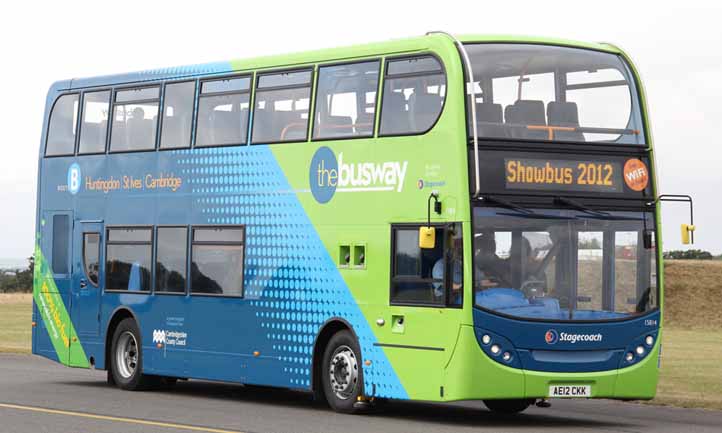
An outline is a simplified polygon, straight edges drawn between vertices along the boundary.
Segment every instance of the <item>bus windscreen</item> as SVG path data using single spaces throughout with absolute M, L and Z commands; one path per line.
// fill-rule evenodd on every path
M 629 145 L 641 145 L 645 143 L 637 91 L 630 69 L 619 55 L 594 50 L 537 44 L 465 44 L 472 66 L 476 99 L 477 136 L 482 139 L 540 141 L 584 142 Z M 470 84 L 466 93 L 472 93 Z
M 476 207 L 474 211 L 474 298 L 476 307 L 513 317 L 560 321 L 589 321 L 623 319 L 636 316 L 656 308 L 658 296 L 657 291 L 655 250 L 644 243 L 644 238 L 654 226 L 652 214 L 647 212 L 601 212 L 577 210 Z

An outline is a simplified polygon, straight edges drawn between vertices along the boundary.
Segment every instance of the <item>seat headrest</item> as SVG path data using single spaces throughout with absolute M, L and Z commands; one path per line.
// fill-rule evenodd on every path
M 550 125 L 557 126 L 578 126 L 579 124 L 577 103 L 571 102 L 559 102 L 553 101 L 548 103 L 547 108 L 547 114 Z
M 544 102 L 540 100 L 517 100 L 510 110 L 507 106 L 506 114 L 512 118 L 507 117 L 507 122 L 534 125 L 546 125 L 545 111 Z
M 501 104 L 489 103 L 476 103 L 476 113 L 478 121 L 493 123 L 502 123 L 503 121 Z

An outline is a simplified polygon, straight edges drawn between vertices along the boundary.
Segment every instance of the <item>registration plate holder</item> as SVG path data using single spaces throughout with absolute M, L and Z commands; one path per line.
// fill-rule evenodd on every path
M 591 385 L 587 384 L 554 384 L 549 386 L 549 390 L 548 397 L 555 398 L 587 398 L 591 397 Z

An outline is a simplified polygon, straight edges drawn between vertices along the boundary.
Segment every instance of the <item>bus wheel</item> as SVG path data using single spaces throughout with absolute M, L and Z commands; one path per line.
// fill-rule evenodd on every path
M 530 406 L 535 401 L 532 399 L 504 399 L 502 400 L 485 400 L 483 401 L 486 407 L 492 412 L 506 414 L 514 414 L 522 412 Z
M 332 337 L 327 345 L 324 353 L 322 379 L 323 390 L 327 401 L 333 410 L 343 413 L 356 413 L 359 409 L 354 405 L 363 394 L 363 379 L 362 364 L 359 346 L 351 332 L 345 330 L 337 333 Z
M 110 364 L 112 377 L 115 383 L 119 388 L 127 390 L 140 390 L 149 388 L 152 384 L 152 378 L 142 374 L 142 353 L 140 335 L 140 331 L 136 322 L 132 318 L 127 318 L 120 322 L 115 331 L 113 336 L 112 343 Z

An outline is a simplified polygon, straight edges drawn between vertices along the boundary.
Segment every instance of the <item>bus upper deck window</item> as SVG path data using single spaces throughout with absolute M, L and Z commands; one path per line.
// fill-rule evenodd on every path
M 78 154 L 86 154 L 101 153 L 105 152 L 110 98 L 110 90 L 94 92 L 85 93 L 83 97 L 83 110 Z
M 218 146 L 246 144 L 250 102 L 250 83 L 252 79 L 248 76 L 243 76 L 202 82 L 198 106 L 198 120 L 195 146 Z
M 111 133 L 110 152 L 150 150 L 155 149 L 155 141 L 158 119 L 159 97 L 159 87 L 150 87 L 124 90 L 120 90 L 116 92 Z
M 79 101 L 79 94 L 62 95 L 55 103 L 51 114 L 46 146 L 46 156 L 55 156 L 74 155 Z
M 323 138 L 366 137 L 373 135 L 375 115 L 375 108 L 380 62 L 376 60 L 361 63 L 334 65 L 319 68 L 319 73 L 314 120 L 313 138 Z
M 446 88 L 446 78 L 442 67 L 438 60 L 431 56 L 416 57 L 389 61 L 386 69 L 381 116 L 380 135 L 398 135 L 422 133 L 430 129 L 436 122 L 441 113 L 444 101 Z
M 170 83 L 165 86 L 160 147 L 161 149 L 184 148 L 190 147 L 191 129 L 192 123 L 196 83 L 191 81 L 176 83 Z
M 312 70 L 292 71 L 262 75 L 258 76 L 253 119 L 252 144 L 258 144 L 298 141 L 305 141 L 307 137 L 312 77 Z

